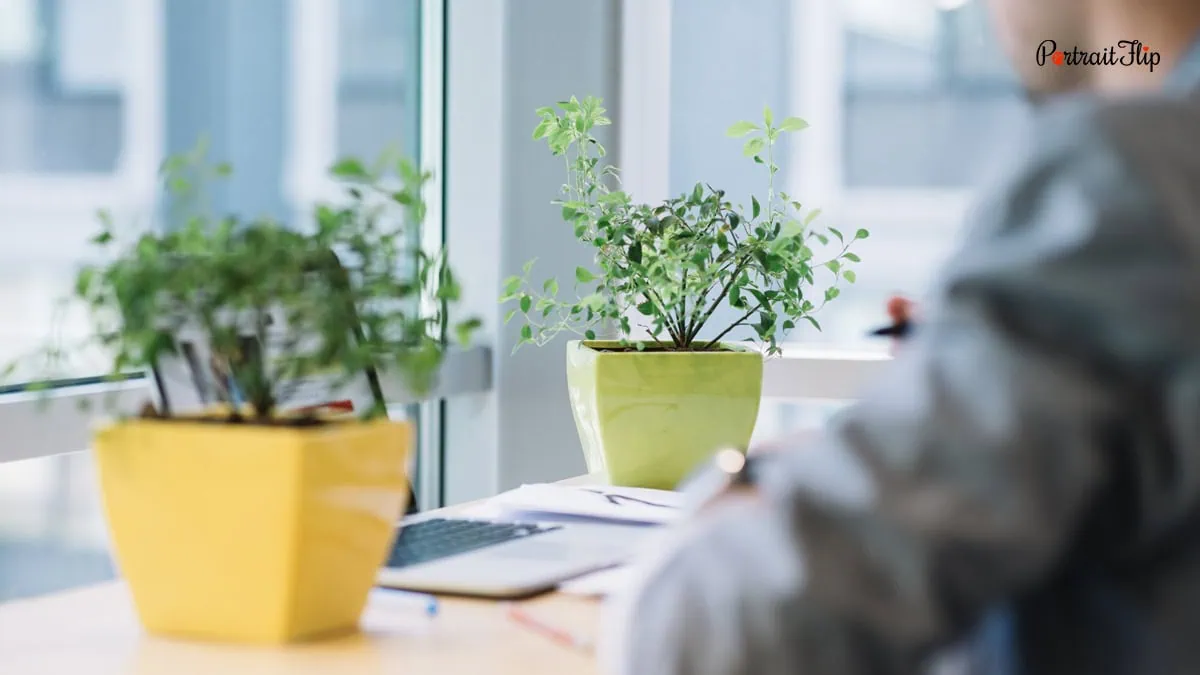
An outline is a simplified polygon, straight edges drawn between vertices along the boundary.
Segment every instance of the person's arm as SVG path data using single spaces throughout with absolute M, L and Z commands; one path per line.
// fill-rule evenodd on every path
M 845 412 L 815 445 L 763 456 L 770 464 L 756 496 L 730 498 L 685 527 L 608 619 L 605 664 L 615 675 L 868 675 L 915 672 L 931 650 L 959 638 L 994 604 L 1047 580 L 1078 535 L 1083 520 L 1107 491 L 1111 446 L 1136 407 L 1141 390 L 1175 356 L 1193 349 L 1200 313 L 1192 261 L 1156 208 L 1099 117 L 1047 121 L 1032 145 L 1031 162 L 998 191 L 944 276 L 919 330 L 875 388 Z

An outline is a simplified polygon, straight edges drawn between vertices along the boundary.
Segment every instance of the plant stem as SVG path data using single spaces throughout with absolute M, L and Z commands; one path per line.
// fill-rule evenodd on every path
M 768 128 L 766 132 L 767 136 L 767 145 L 766 143 L 768 172 L 769 176 L 766 209 L 769 223 L 773 218 L 774 182 L 776 169 L 773 163 L 773 145 L 774 141 L 770 138 L 770 129 Z
M 711 349 L 714 345 L 718 344 L 721 339 L 739 325 L 743 325 L 744 321 L 763 305 L 760 301 L 756 306 L 752 308 L 713 339 L 706 343 L 705 350 Z
M 671 321 L 672 316 L 661 297 L 657 292 L 652 289 L 647 289 L 647 293 L 651 298 L 651 300 L 657 304 L 663 317 L 669 334 L 673 341 L 678 345 L 684 334 L 681 328 Z
M 722 289 L 719 295 L 713 302 L 693 327 L 691 332 L 687 337 L 687 344 L 691 344 L 695 339 L 704 325 L 727 295 L 744 268 L 749 263 L 749 258 L 744 258 L 737 266 L 729 277 L 729 281 Z
M 688 324 L 689 313 L 687 307 L 687 288 L 688 274 L 689 270 L 685 268 L 682 274 L 680 293 L 681 303 L 676 315 L 676 321 L 681 329 L 681 336 L 686 336 L 690 331 L 690 327 Z

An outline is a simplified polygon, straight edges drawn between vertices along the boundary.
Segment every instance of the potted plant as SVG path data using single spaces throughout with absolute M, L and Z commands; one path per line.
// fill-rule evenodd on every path
M 516 302 L 505 321 L 520 313 L 525 319 L 518 344 L 544 345 L 564 332 L 581 337 L 567 345 L 567 382 L 573 410 L 589 471 L 606 471 L 613 484 L 671 489 L 701 461 L 722 447 L 746 448 L 750 440 L 759 410 L 764 355 L 778 354 L 780 337 L 803 321 L 821 329 L 814 315 L 838 295 L 841 282 L 855 282 L 853 241 L 869 236 L 864 228 L 848 234 L 816 224 L 821 211 L 804 206 L 776 187 L 775 146 L 782 135 L 807 128 L 807 122 L 793 116 L 776 122 L 768 107 L 761 123 L 737 122 L 727 134 L 744 139 L 743 154 L 762 168 L 767 192 L 751 197 L 748 207 L 732 203 L 724 191 L 700 182 L 690 192 L 657 204 L 639 204 L 620 189 L 618 169 L 605 162 L 605 151 L 592 130 L 611 123 L 599 98 L 572 99 L 539 110 L 534 139 L 544 139 L 553 155 L 565 157 L 567 177 L 558 206 L 578 239 L 595 250 L 594 268 L 578 267 L 569 299 L 560 299 L 560 282 L 552 278 L 536 285 L 530 278 L 533 261 L 504 283 L 502 302 Z M 738 327 L 751 328 L 761 344 L 756 348 L 724 340 Z M 735 318 L 711 326 L 723 307 Z M 649 339 L 636 338 L 635 327 Z
M 228 167 L 210 167 L 196 155 L 170 159 L 163 167 L 177 228 L 142 235 L 127 246 L 109 218 L 94 241 L 105 260 L 80 270 L 73 295 L 91 311 L 95 341 L 112 354 L 114 374 L 175 363 L 201 349 L 207 355 L 192 376 L 213 375 L 206 405 L 186 412 L 166 402 L 98 430 L 94 448 L 114 553 L 144 627 L 154 634 L 245 642 L 282 643 L 354 629 L 408 499 L 407 471 L 413 431 L 406 421 L 390 421 L 376 398 L 347 415 L 334 415 L 295 397 L 351 388 L 368 369 L 397 372 L 417 391 L 432 384 L 444 353 L 443 312 L 418 313 L 418 300 L 426 293 L 444 307 L 459 297 L 444 255 L 424 255 L 413 236 L 425 213 L 420 191 L 428 176 L 404 160 L 368 167 L 353 158 L 339 162 L 331 172 L 345 187 L 345 202 L 316 206 L 313 229 L 301 233 L 269 220 L 210 215 L 197 188 L 214 173 L 228 174 Z M 464 342 L 479 321 L 469 320 L 454 327 Z

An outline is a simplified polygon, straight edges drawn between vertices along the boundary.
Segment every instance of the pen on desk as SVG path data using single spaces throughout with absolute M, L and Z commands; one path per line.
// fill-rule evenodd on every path
M 408 598 L 424 606 L 426 614 L 430 617 L 435 617 L 439 612 L 439 602 L 437 597 L 432 595 L 380 586 L 378 588 L 390 595 Z
M 552 641 L 565 647 L 587 652 L 591 651 L 593 646 L 590 640 L 575 635 L 568 631 L 538 620 L 515 605 L 508 604 L 506 614 L 510 620 Z

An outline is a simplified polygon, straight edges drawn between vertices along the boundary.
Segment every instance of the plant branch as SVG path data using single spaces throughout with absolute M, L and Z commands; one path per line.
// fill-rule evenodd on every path
M 653 301 L 657 304 L 662 315 L 670 336 L 675 343 L 679 344 L 684 335 L 683 330 L 671 321 L 672 316 L 661 297 L 655 290 L 651 288 L 646 291 Z
M 718 296 L 694 325 L 691 332 L 687 337 L 687 344 L 693 342 L 704 325 L 720 304 L 726 298 L 732 287 L 737 280 L 743 270 L 749 263 L 750 257 L 746 256 L 735 268 Z
M 737 320 L 720 333 L 713 339 L 706 343 L 705 350 L 711 349 L 714 345 L 718 344 L 721 339 L 739 325 L 743 325 L 746 319 L 762 307 L 762 302 L 760 302 L 749 310 Z

